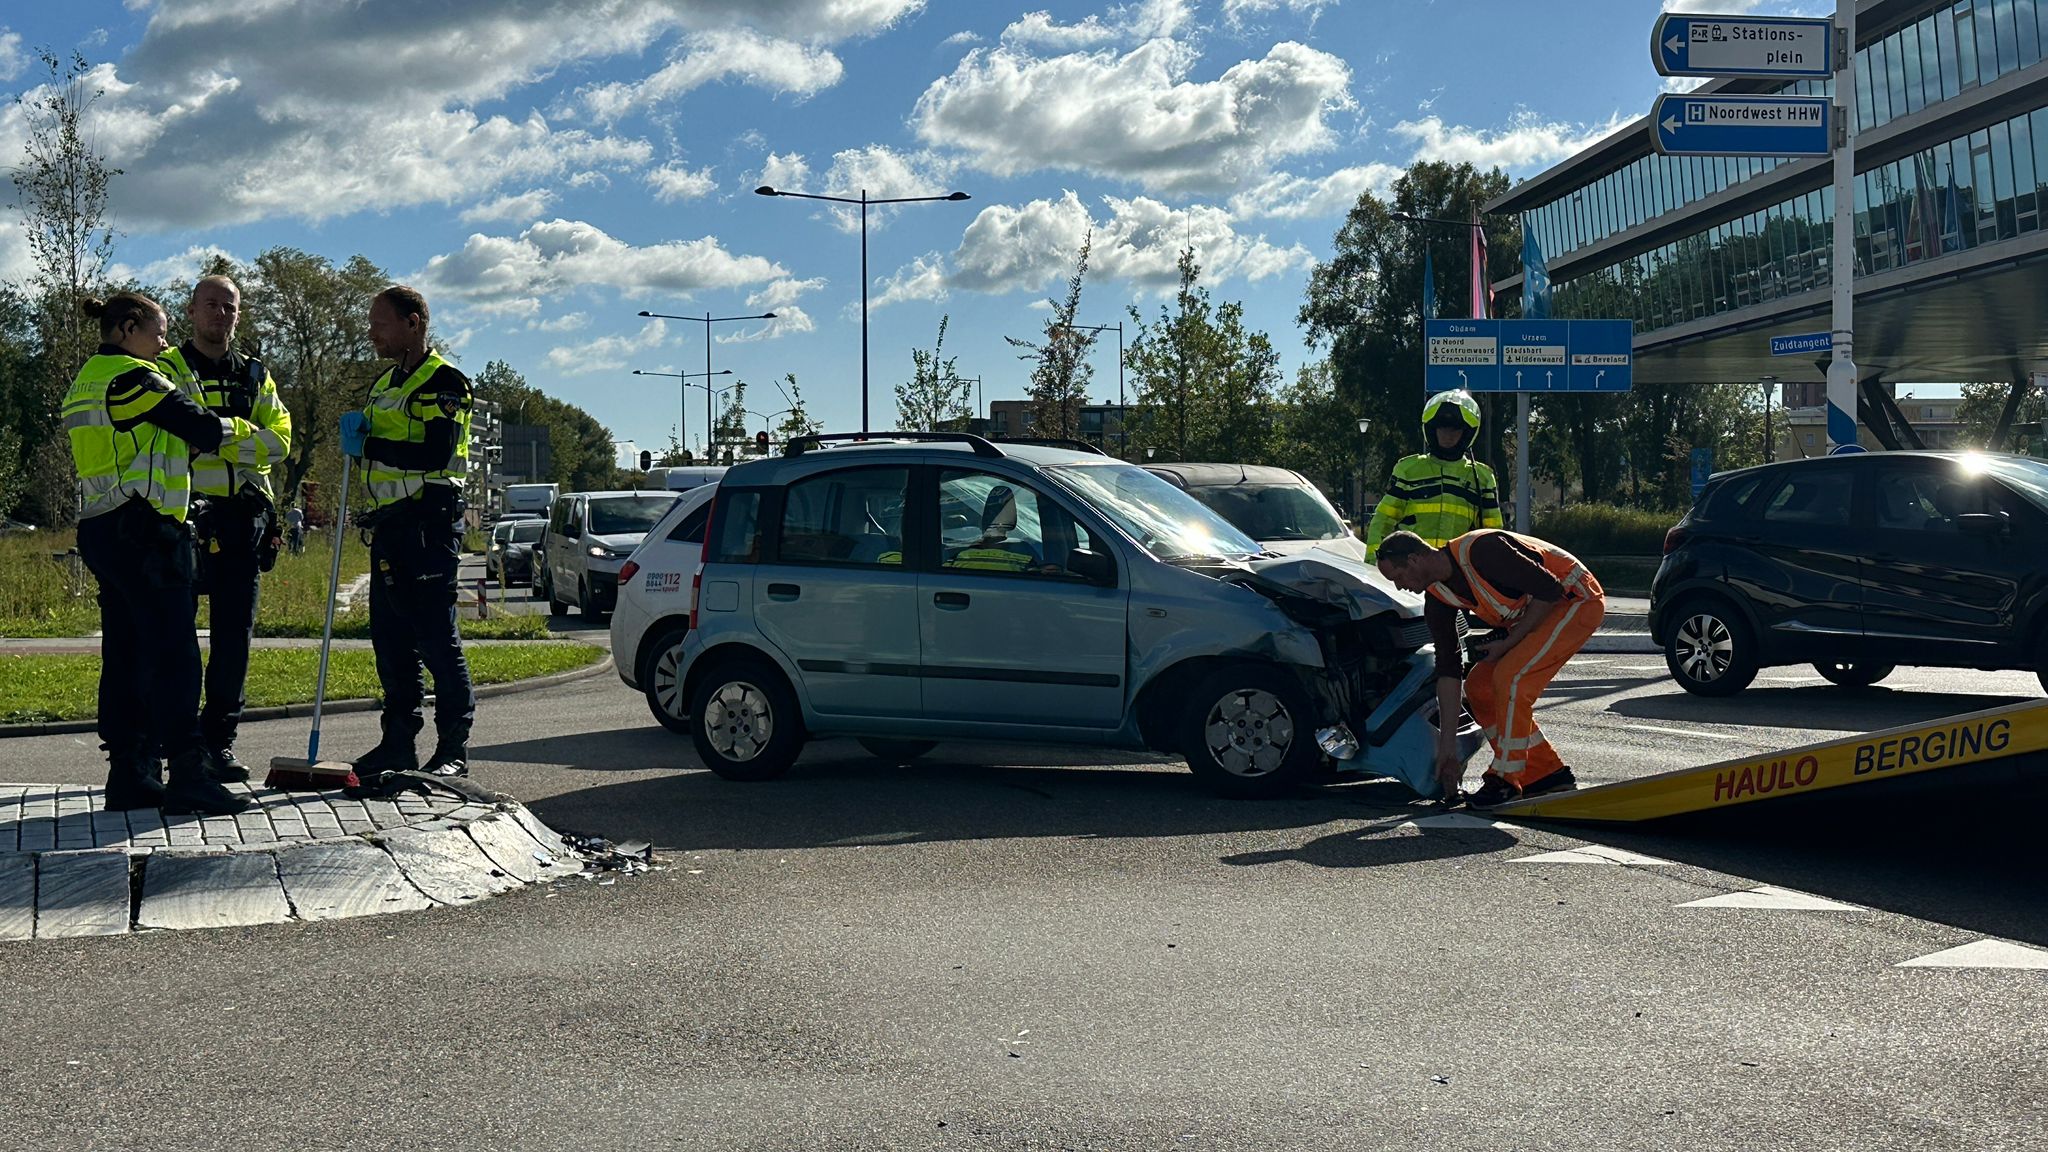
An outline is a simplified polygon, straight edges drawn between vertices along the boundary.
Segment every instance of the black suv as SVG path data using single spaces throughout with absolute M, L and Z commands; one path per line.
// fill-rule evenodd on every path
M 1741 691 L 1763 666 L 1811 663 L 1831 683 L 1860 687 L 1877 683 L 1899 665 L 2036 670 L 2048 687 L 2048 570 L 2040 551 L 2048 526 L 2048 463 L 2020 457 L 1946 452 L 1858 453 L 1762 466 L 1713 476 L 1686 517 L 1669 532 L 1652 592 L 1649 626 L 1677 683 L 1694 694 L 1720 697 Z

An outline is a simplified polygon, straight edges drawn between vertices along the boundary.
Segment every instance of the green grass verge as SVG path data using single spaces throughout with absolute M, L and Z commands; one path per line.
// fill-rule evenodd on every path
M 90 655 L 32 654 L 0 655 L 0 723 L 49 722 L 92 718 L 96 712 L 100 657 Z M 577 643 L 552 641 L 473 648 L 466 652 L 473 681 L 478 684 L 500 683 L 555 674 L 592 664 L 604 656 L 603 648 Z M 311 702 L 316 681 L 318 649 L 258 649 L 252 653 L 247 689 L 249 706 L 256 707 Z M 372 651 L 355 649 L 332 652 L 327 699 L 375 698 L 379 693 Z

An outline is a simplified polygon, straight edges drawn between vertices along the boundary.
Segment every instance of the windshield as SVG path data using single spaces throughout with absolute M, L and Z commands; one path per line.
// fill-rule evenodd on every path
M 589 534 L 596 535 L 644 534 L 651 529 L 673 502 L 674 496 L 665 494 L 654 498 L 637 498 L 625 497 L 591 501 L 589 511 Z
M 1258 544 L 1187 493 L 1142 468 L 1124 464 L 1061 465 L 1046 470 L 1049 476 L 1087 503 L 1157 557 L 1167 560 L 1189 557 L 1231 557 L 1257 555 L 1262 551 Z
M 544 521 L 536 520 L 518 523 L 509 526 L 509 538 L 512 542 L 521 543 L 531 543 L 539 541 L 542 530 L 545 525 Z
M 1189 489 L 1190 494 L 1218 513 L 1245 534 L 1258 541 L 1310 541 L 1336 539 L 1347 535 L 1342 523 L 1317 491 L 1300 485 L 1237 485 L 1200 486 Z

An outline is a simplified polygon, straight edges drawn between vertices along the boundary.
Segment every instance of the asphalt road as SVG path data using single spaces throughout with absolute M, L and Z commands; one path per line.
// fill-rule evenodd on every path
M 652 840 L 666 870 L 605 885 L 573 880 L 459 909 L 313 925 L 0 946 L 9 1022 L 0 1032 L 0 1128 L 18 1148 L 728 1148 L 1459 1149 L 2039 1148 L 2048 1114 L 2048 981 L 2041 972 L 1896 967 L 1900 962 L 1993 935 L 2048 947 L 2037 831 L 1994 801 L 1930 825 L 1821 819 L 1767 834 L 1597 837 L 1657 861 L 1629 865 L 1516 863 L 1587 839 L 1551 829 L 1414 825 L 1396 784 L 1351 781 L 1271 804 L 1209 799 L 1175 761 L 1020 748 L 947 747 L 913 767 L 883 765 L 844 741 L 815 746 L 787 780 L 752 787 L 717 781 L 610 676 L 484 703 L 474 771 L 561 828 Z M 1600 781 L 2038 695 L 2032 676 L 1899 671 L 1895 688 L 1844 693 L 1783 672 L 1734 702 L 1693 701 L 1670 687 L 1651 657 L 1583 657 L 1567 670 L 1542 719 L 1585 780 Z M 0 778 L 90 780 L 101 771 L 89 740 L 57 737 L 0 744 Z M 1677 907 L 1771 883 L 1857 906 L 1844 912 Z M 254 763 L 303 748 L 303 721 L 251 725 L 241 750 Z M 332 717 L 325 740 L 344 751 L 374 742 L 374 716 Z

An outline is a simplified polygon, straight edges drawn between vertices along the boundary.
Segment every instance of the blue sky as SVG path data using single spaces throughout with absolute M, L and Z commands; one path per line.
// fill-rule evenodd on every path
M 618 440 L 663 444 L 678 420 L 675 382 L 632 377 L 630 370 L 702 371 L 703 324 L 641 321 L 636 312 L 778 313 L 777 321 L 718 326 L 712 365 L 750 380 L 754 410 L 782 408 L 769 381 L 795 371 L 810 404 L 835 428 L 857 427 L 860 399 L 859 236 L 851 220 L 813 203 L 751 195 L 758 183 L 828 194 L 922 195 L 964 190 L 972 200 L 873 211 L 869 230 L 872 396 L 877 427 L 893 421 L 893 388 L 949 313 L 948 350 L 991 399 L 1022 395 L 1027 368 L 1001 338 L 1035 335 L 1084 230 L 1094 227 L 1095 259 L 1079 320 L 1114 324 L 1134 302 L 1150 317 L 1172 285 L 1177 250 L 1193 243 L 1217 300 L 1243 299 L 1250 323 L 1271 333 L 1289 374 L 1310 355 L 1293 321 L 1310 264 L 1325 255 L 1348 204 L 1416 158 L 1462 159 L 1532 175 L 1646 111 L 1661 85 L 1647 58 L 1656 0 L 1134 0 L 1130 4 L 1023 0 L 106 0 L 9 7 L 0 18 L 0 88 L 16 93 L 39 79 L 34 48 L 80 49 L 103 70 L 101 142 L 125 173 L 116 186 L 117 261 L 159 279 L 188 274 L 207 250 L 245 258 L 280 244 L 343 259 L 359 251 L 429 293 L 438 338 L 473 372 L 497 357 L 606 422 Z M 0 275 L 20 275 L 26 256 L 11 217 L 0 223 Z M 19 110 L 0 111 L 0 153 L 20 154 Z M 1095 394 L 1115 399 L 1114 345 L 1099 352 Z M 1734 0 L 1716 10 L 1794 11 L 1798 6 Z M 688 430 L 702 434 L 703 395 L 692 392 Z

